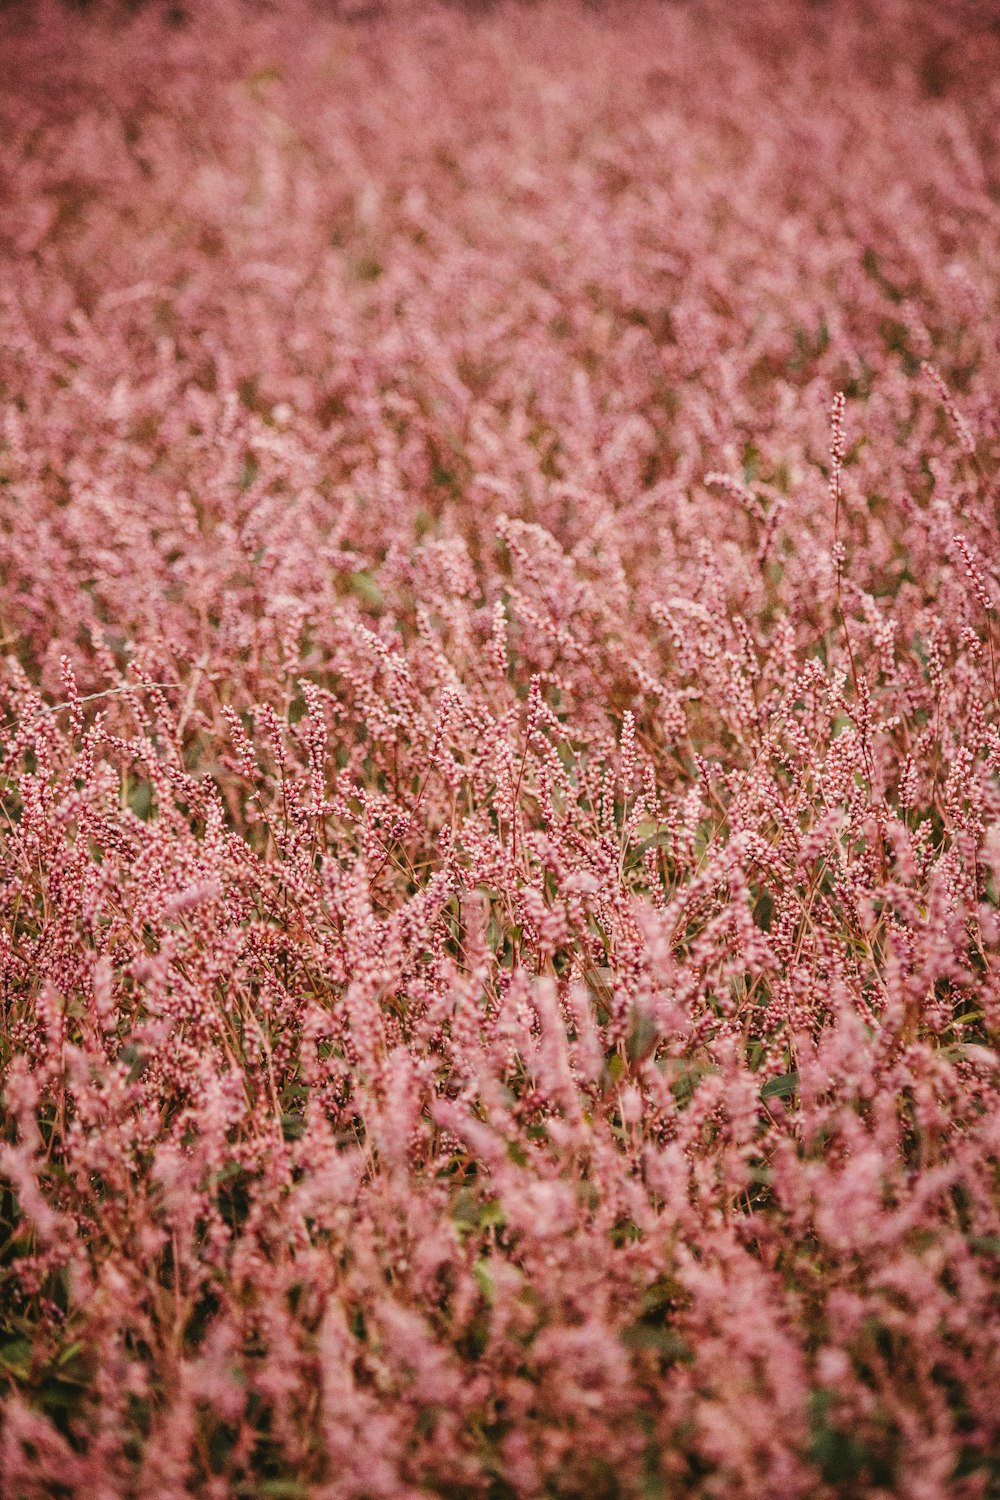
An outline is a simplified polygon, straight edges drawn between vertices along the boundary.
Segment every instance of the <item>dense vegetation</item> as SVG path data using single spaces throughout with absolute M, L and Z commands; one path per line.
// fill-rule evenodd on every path
M 992 5 L 771 0 L 601 7 L 258 6 L 217 0 L 187 8 L 7 8 L 0 25 L 0 1494 L 97 1500 L 417 1500 L 979 1497 L 1000 1495 L 1000 640 L 1000 32 Z

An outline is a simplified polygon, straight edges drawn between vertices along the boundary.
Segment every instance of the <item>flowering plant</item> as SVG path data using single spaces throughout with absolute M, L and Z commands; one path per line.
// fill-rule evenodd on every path
M 987 1497 L 1000 1486 L 1000 738 L 996 635 L 1000 450 L 1000 33 L 975 3 L 799 3 L 458 8 L 211 4 L 194 8 L 5 8 L 0 19 L 0 1494 L 9 1497 L 511 1500 L 515 1497 Z

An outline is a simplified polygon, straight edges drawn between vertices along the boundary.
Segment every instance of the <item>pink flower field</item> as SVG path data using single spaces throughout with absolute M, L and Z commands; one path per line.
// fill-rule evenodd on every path
M 1000 1480 L 1000 15 L 994 0 L 509 0 L 437 7 L 400 0 L 184 0 L 183 5 L 37 2 L 0 9 L 0 1495 L 6 1500 L 998 1500 Z

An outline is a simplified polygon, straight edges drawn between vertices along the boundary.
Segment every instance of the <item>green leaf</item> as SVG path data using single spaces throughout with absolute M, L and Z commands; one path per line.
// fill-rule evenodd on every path
M 625 1075 L 626 1069 L 626 1062 L 624 1057 L 620 1053 L 615 1052 L 608 1061 L 607 1066 L 608 1073 L 612 1083 L 617 1085 Z
M 353 590 L 361 600 L 365 604 L 371 608 L 380 608 L 384 603 L 384 596 L 374 577 L 370 572 L 363 570 L 351 574 L 350 581 Z
M 626 1044 L 626 1050 L 629 1061 L 633 1063 L 647 1057 L 654 1048 L 658 1038 L 658 1030 L 654 1019 L 648 1012 L 640 1011 L 634 1015 L 633 1023 Z
M 130 1085 L 138 1080 L 146 1065 L 146 1055 L 132 1043 L 127 1043 L 121 1050 L 118 1056 L 120 1061 L 128 1066 L 129 1070 L 126 1081 Z
M 688 1061 L 684 1059 L 666 1058 L 657 1063 L 661 1070 L 670 1075 L 670 1088 L 679 1106 L 685 1107 L 693 1097 L 702 1079 L 707 1075 L 718 1073 L 718 1067 L 712 1064 Z
M 670 835 L 667 831 L 662 830 L 643 840 L 634 850 L 634 855 L 639 859 L 650 850 L 668 846 L 670 842 Z
M 0 1344 L 0 1367 L 22 1381 L 27 1379 L 30 1373 L 32 1358 L 32 1346 L 30 1341 L 23 1339 L 16 1339 Z
M 799 1076 L 797 1072 L 791 1072 L 784 1075 L 778 1075 L 771 1078 L 761 1087 L 760 1096 L 763 1101 L 771 1098 L 787 1098 L 797 1093 L 799 1082 Z
M 494 1285 L 489 1265 L 488 1259 L 480 1258 L 473 1265 L 473 1275 L 481 1294 L 488 1306 L 492 1307 L 494 1300 Z
M 499 1199 L 491 1199 L 483 1204 L 480 1211 L 479 1220 L 482 1228 L 502 1227 L 507 1223 L 507 1217 L 505 1211 Z

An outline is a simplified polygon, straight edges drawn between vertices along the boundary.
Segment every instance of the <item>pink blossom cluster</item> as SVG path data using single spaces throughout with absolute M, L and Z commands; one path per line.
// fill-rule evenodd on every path
M 84 7 L 40 2 L 0 11 L 0 1490 L 6 1500 L 536 1500 L 985 1499 L 1000 1493 L 1000 644 L 1000 32 L 992 3 L 859 0 L 449 6 L 232 0 Z

